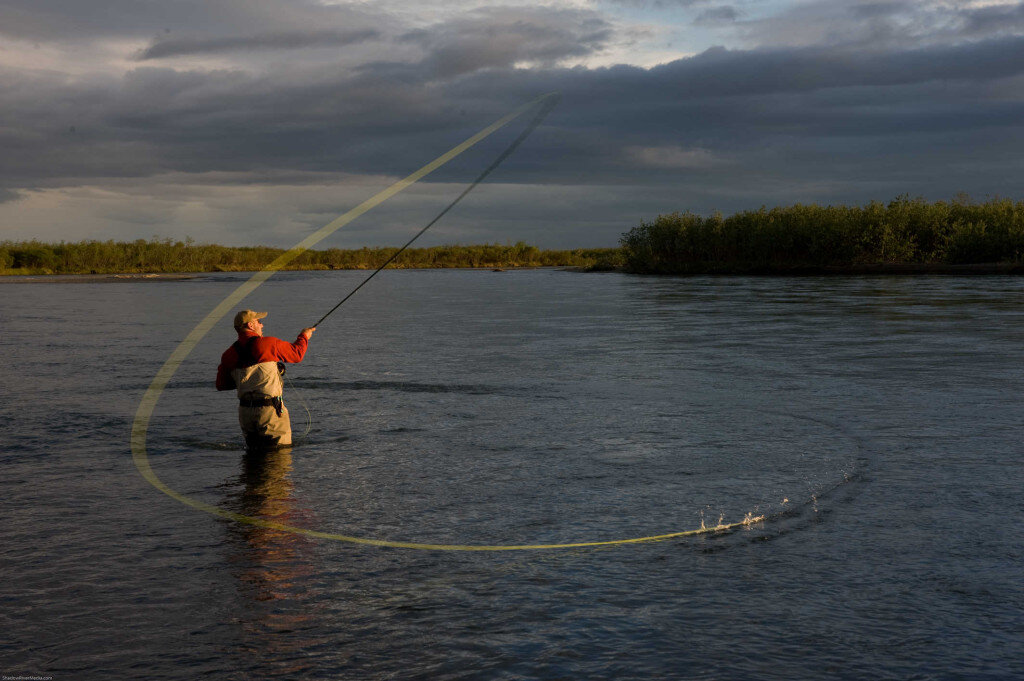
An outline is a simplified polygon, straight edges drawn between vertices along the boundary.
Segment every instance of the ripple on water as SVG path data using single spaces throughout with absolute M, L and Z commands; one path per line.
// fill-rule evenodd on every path
M 226 278 L 190 284 L 188 297 L 173 283 L 74 289 L 55 297 L 24 285 L 4 305 L 7 401 L 2 405 L 3 527 L 0 667 L 63 676 L 283 678 L 913 678 L 1022 678 L 1021 516 L 1016 435 L 1022 406 L 1012 369 L 1024 358 L 1014 311 L 1020 280 L 851 278 L 807 279 L 594 277 L 549 271 L 486 279 L 470 272 L 395 272 L 347 309 L 357 323 L 319 330 L 305 363 L 290 370 L 289 404 L 297 423 L 300 394 L 312 411 L 313 429 L 288 462 L 246 470 L 230 396 L 210 389 L 211 371 L 230 338 L 230 328 L 203 341 L 161 398 L 148 437 L 152 466 L 168 485 L 218 507 L 308 528 L 401 539 L 495 542 L 615 538 L 767 515 L 736 531 L 601 549 L 480 555 L 359 547 L 208 517 L 153 490 L 133 469 L 126 442 L 137 400 L 188 324 L 224 297 Z M 252 304 L 277 311 L 272 332 L 285 336 L 338 286 L 340 273 L 307 274 L 266 284 Z M 78 353 L 71 368 L 30 342 L 46 335 L 63 347 L 73 319 Z M 81 371 L 85 356 L 110 360 Z

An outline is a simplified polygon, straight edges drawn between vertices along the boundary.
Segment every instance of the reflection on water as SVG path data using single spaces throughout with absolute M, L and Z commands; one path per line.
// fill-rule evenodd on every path
M 230 526 L 243 541 L 237 544 L 242 550 L 234 562 L 247 566 L 239 578 L 255 601 L 288 598 L 293 596 L 297 577 L 308 574 L 308 565 L 303 558 L 309 547 L 309 540 L 301 535 L 266 526 L 241 523 Z M 293 495 L 294 486 L 289 477 L 292 467 L 292 447 L 264 452 L 246 452 L 242 457 L 242 472 L 239 477 L 240 491 L 225 504 L 234 511 L 252 517 L 302 527 L 309 525 L 310 513 L 299 506 Z
M 276 673 L 285 675 L 302 670 L 297 653 L 319 642 L 319 637 L 295 634 L 310 629 L 316 618 L 315 595 L 308 590 L 317 567 L 311 541 L 302 535 L 266 526 L 242 523 L 226 524 L 232 550 L 229 560 L 247 614 L 238 619 L 244 634 L 241 649 L 249 654 L 253 668 L 272 666 Z M 246 451 L 241 458 L 241 473 L 228 486 L 237 489 L 224 500 L 223 507 L 250 517 L 298 527 L 311 527 L 316 517 L 294 497 L 294 485 L 290 478 L 293 464 L 291 446 L 268 451 Z

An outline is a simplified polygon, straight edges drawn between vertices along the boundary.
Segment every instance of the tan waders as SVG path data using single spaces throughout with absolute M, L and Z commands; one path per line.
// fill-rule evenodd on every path
M 235 381 L 240 402 L 239 411 L 239 423 L 245 437 L 248 449 L 272 449 L 293 444 L 289 414 L 282 401 L 283 385 L 277 362 L 264 362 L 250 366 L 233 370 L 232 375 Z

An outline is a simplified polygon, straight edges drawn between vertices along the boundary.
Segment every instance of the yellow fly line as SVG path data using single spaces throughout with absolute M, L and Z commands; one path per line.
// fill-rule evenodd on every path
M 132 426 L 131 447 L 134 464 L 141 474 L 152 486 L 172 498 L 195 509 L 233 521 L 317 538 L 372 546 L 428 550 L 467 551 L 505 551 L 539 549 L 564 549 L 641 543 L 730 530 L 760 521 L 765 517 L 747 517 L 743 521 L 695 529 L 634 538 L 570 543 L 509 545 L 469 545 L 418 543 L 364 538 L 306 529 L 228 511 L 200 501 L 169 488 L 154 472 L 149 462 L 146 446 L 148 426 L 161 395 L 172 377 L 202 338 L 246 297 L 272 276 L 304 252 L 343 226 L 377 206 L 459 155 L 535 106 L 558 95 L 549 93 L 519 107 L 414 172 L 345 213 L 301 241 L 254 275 L 230 294 L 199 322 L 175 349 L 159 370 L 140 401 Z

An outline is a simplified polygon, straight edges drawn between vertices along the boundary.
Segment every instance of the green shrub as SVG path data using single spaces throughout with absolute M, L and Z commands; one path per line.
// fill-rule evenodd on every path
M 643 222 L 621 237 L 625 269 L 635 272 L 676 273 L 774 271 L 884 263 L 1020 263 L 1024 257 L 1024 203 L 998 199 L 976 204 L 963 195 L 951 202 L 929 203 L 920 198 L 901 196 L 886 204 L 874 201 L 862 207 L 803 205 L 741 212 L 723 219 L 719 214 L 706 217 L 687 212 L 658 216 L 652 223 Z
M 16 245 L 8 250 L 12 263 L 11 267 L 29 269 L 54 269 L 57 265 L 58 259 L 51 246 L 34 241 Z

